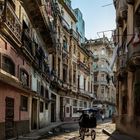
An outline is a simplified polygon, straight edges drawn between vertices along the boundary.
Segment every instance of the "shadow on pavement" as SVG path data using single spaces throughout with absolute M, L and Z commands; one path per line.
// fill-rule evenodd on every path
M 107 134 L 107 130 L 106 132 L 102 132 L 108 135 L 109 136 L 111 136 L 106 140 L 136 140 L 136 139 L 131 137 L 116 130 L 111 134 Z

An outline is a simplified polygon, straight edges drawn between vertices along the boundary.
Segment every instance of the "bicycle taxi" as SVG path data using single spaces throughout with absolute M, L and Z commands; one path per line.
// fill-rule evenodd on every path
M 96 128 L 97 123 L 96 118 L 96 114 L 98 113 L 98 109 L 96 108 L 87 108 L 85 109 L 80 110 L 76 111 L 83 114 L 79 117 L 79 131 L 80 139 L 83 140 L 84 140 L 85 136 L 91 136 L 91 139 L 94 140 L 95 140 L 96 134 L 95 130 L 93 129 Z

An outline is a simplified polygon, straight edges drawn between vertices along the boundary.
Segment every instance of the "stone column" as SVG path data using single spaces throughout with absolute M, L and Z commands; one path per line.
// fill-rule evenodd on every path
M 56 97 L 56 121 L 60 121 L 60 96 L 58 94 Z
M 128 78 L 127 82 L 128 88 L 128 105 L 127 103 L 128 116 L 131 117 L 134 115 L 134 99 L 133 88 L 133 84 L 134 78 L 132 77 L 134 77 L 132 72 L 128 72 Z
M 32 112 L 32 96 L 30 94 L 29 99 L 29 104 L 28 102 L 29 108 L 28 106 L 29 112 L 29 131 L 31 131 L 31 122 L 32 116 L 31 118 Z
M 121 95 L 122 89 L 122 85 L 121 87 L 122 83 L 123 82 L 121 82 L 119 81 L 118 85 L 119 83 L 118 89 L 119 87 L 118 91 L 119 97 L 119 109 L 118 114 L 119 116 L 122 115 L 122 93 Z

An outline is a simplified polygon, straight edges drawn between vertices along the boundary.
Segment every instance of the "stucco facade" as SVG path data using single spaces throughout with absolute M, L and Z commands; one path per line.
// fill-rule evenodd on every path
M 114 76 L 113 69 L 110 68 L 111 61 L 113 53 L 113 46 L 110 45 L 109 41 L 106 37 L 102 37 L 104 38 L 101 38 L 93 40 L 89 40 L 85 42 L 85 46 L 91 51 L 94 58 L 94 63 L 92 64 L 93 70 L 94 74 L 93 72 L 92 78 L 94 79 L 94 86 L 93 91 L 94 89 L 95 99 L 93 105 L 96 106 L 100 107 L 103 111 L 105 115 L 105 117 L 111 117 L 112 115 L 115 111 L 115 105 L 116 97 L 115 99 L 116 91 L 115 87 L 113 83 Z
M 140 129 L 139 124 L 139 120 L 140 112 L 139 107 L 140 103 L 139 88 L 140 87 L 139 80 L 139 46 L 140 42 L 139 39 L 140 29 L 139 31 L 140 24 L 139 19 L 140 1 L 138 0 L 135 1 L 131 0 L 123 0 L 122 2 L 120 1 L 114 1 L 114 5 L 116 9 L 116 22 L 117 26 L 115 34 L 115 38 L 114 42 L 118 48 L 117 61 L 117 81 L 116 85 L 117 89 L 117 105 L 118 115 L 116 123 L 117 129 L 124 133 L 125 133 L 134 137 L 138 139 L 140 139 L 140 135 L 139 133 Z

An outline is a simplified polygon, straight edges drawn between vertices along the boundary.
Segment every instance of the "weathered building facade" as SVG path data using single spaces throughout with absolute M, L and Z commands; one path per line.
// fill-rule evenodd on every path
M 93 90 L 96 97 L 94 101 L 94 106 L 98 106 L 99 107 L 104 111 L 101 112 L 105 114 L 105 117 L 110 117 L 115 111 L 116 91 L 115 87 L 113 83 L 114 76 L 113 71 L 114 70 L 110 68 L 112 56 L 113 54 L 113 47 L 110 43 L 108 39 L 105 37 L 101 38 L 92 40 L 87 40 L 85 43 L 85 47 L 92 52 L 92 54 L 94 58 L 94 62 L 92 66 L 94 71 L 93 75 L 92 76 L 94 80 L 93 84 L 94 84 Z
M 77 19 L 69 2 L 61 0 L 56 1 L 50 0 L 43 1 L 41 0 L 37 1 L 31 0 L 0 0 L 0 115 L 0 136 L 2 140 L 12 138 L 23 134 L 35 129 L 39 129 L 53 122 L 68 120 L 74 119 L 78 117 L 77 110 L 91 106 L 93 99 L 93 94 L 91 72 L 92 58 L 90 52 L 81 47 L 81 37 L 77 31 L 76 28 Z
M 86 53 L 86 50 L 81 50 L 81 39 L 83 36 L 81 37 L 76 29 L 77 25 L 76 23 L 78 22 L 71 5 L 70 1 L 63 1 L 59 0 L 58 2 L 58 6 L 60 13 L 58 16 L 57 21 L 57 39 L 58 47 L 56 53 L 52 56 L 50 56 L 54 58 L 55 68 L 56 77 L 57 81 L 56 82 L 56 87 L 57 91 L 60 96 L 60 120 L 71 120 L 76 118 L 80 115 L 75 112 L 78 110 L 86 107 L 90 107 L 90 106 L 92 102 L 93 96 L 90 95 L 93 93 L 88 93 L 86 94 L 79 92 L 79 87 L 80 82 L 78 78 L 79 78 L 80 72 L 79 72 L 81 68 L 86 69 L 86 64 L 82 65 L 81 64 L 83 60 L 81 62 L 78 57 L 78 56 L 80 52 L 85 56 L 89 58 L 90 56 L 91 58 L 90 53 Z M 90 76 L 90 64 L 89 67 L 89 73 L 88 73 Z M 83 88 L 83 93 L 87 90 Z
M 0 119 L 0 136 L 2 140 L 11 138 L 28 132 L 33 129 L 38 129 L 43 127 L 47 125 L 50 121 L 52 117 L 50 114 L 51 110 L 50 98 L 52 97 L 49 91 L 50 80 L 50 70 L 47 63 L 48 59 L 48 48 L 53 46 L 54 39 L 51 33 L 53 33 L 53 25 L 49 18 L 50 14 L 47 8 L 51 8 L 43 5 L 47 5 L 47 2 L 45 3 L 33 1 L 24 1 L 20 2 L 16 0 L 1 0 L 0 3 L 0 67 L 0 105 L 1 103 L 0 112 L 1 112 Z M 52 18 L 54 13 L 51 13 Z M 44 15 L 46 17 L 44 20 Z M 54 4 L 53 3 L 48 4 Z
M 140 112 L 139 108 L 140 102 L 139 90 L 140 86 L 139 77 L 140 73 L 139 65 L 140 67 L 140 59 L 139 61 L 140 52 L 139 48 L 140 42 L 139 36 L 140 32 L 140 1 L 138 0 L 117 0 L 113 2 L 116 9 L 116 19 L 117 27 L 115 36 L 114 41 L 116 45 L 118 51 L 117 52 L 117 86 L 116 84 L 117 92 L 117 104 L 118 116 L 116 122 L 117 129 L 132 136 L 138 138 L 136 139 L 140 139 L 140 132 L 139 134 L 140 129 L 139 124 L 140 118 Z

